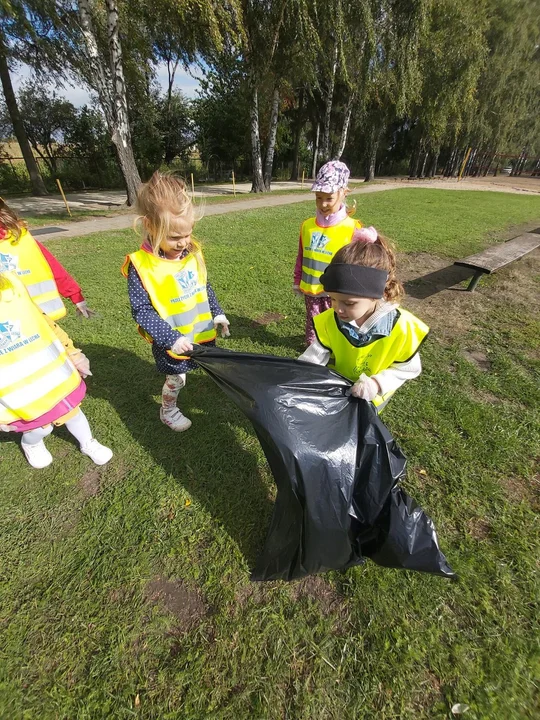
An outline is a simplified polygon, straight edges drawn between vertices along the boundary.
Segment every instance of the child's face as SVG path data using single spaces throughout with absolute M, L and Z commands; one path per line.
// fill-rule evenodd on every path
M 171 223 L 170 233 L 169 237 L 162 241 L 160 245 L 160 248 L 164 253 L 167 258 L 173 259 L 178 257 L 188 246 L 191 240 L 193 225 L 184 221 L 180 220 L 175 223 Z
M 338 211 L 342 205 L 343 197 L 343 190 L 336 191 L 338 192 L 330 193 L 316 192 L 315 195 L 316 206 L 318 211 L 325 215 L 330 215 Z
M 345 322 L 349 322 L 367 319 L 371 315 L 375 309 L 377 301 L 371 298 L 364 298 L 346 295 L 341 293 L 329 293 L 332 303 L 332 307 L 337 314 L 340 320 Z

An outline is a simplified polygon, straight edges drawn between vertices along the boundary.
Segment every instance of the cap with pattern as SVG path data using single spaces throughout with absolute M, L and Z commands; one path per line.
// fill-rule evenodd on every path
M 328 162 L 320 168 L 315 181 L 311 188 L 311 192 L 316 192 L 333 193 L 341 189 L 346 189 L 350 175 L 349 169 L 343 162 L 334 160 Z

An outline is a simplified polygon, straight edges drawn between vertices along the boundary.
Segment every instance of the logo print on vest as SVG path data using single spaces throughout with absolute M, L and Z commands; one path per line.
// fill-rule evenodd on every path
M 313 251 L 319 251 L 325 248 L 328 243 L 330 238 L 326 236 L 321 232 L 314 232 L 311 234 L 310 245 L 310 249 Z
M 17 271 L 18 269 L 18 256 L 13 256 L 8 254 L 0 253 L 0 272 Z
M 20 325 L 19 321 L 12 322 L 8 321 L 0 322 L 0 349 L 10 346 L 21 338 Z
M 193 270 L 183 269 L 174 276 L 180 287 L 184 291 L 188 292 L 194 289 L 197 285 L 197 275 Z

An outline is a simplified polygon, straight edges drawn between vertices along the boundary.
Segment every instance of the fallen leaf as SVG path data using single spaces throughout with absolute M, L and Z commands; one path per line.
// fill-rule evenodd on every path
M 189 507 L 192 504 L 190 499 L 186 499 L 185 503 L 185 507 Z
M 452 706 L 451 710 L 452 714 L 456 715 L 460 715 L 466 713 L 470 708 L 467 704 L 461 703 L 457 703 Z
M 418 472 L 420 472 L 420 475 L 426 476 L 427 475 L 427 471 L 423 469 L 422 469 Z
M 140 705 L 140 696 L 138 693 L 135 698 L 134 705 L 135 707 L 139 707 Z

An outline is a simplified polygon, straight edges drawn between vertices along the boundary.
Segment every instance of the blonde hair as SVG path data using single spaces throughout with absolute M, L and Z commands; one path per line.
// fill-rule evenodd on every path
M 12 242 L 16 243 L 19 241 L 22 229 L 26 229 L 26 224 L 23 220 L 19 219 L 15 212 L 11 210 L 1 197 L 0 200 L 0 225 L 4 226 L 12 235 Z
M 198 219 L 193 202 L 187 191 L 186 184 L 182 178 L 173 173 L 163 173 L 155 171 L 150 180 L 139 187 L 137 194 L 136 208 L 138 215 L 135 221 L 136 225 L 142 224 L 145 230 L 147 239 L 152 248 L 154 254 L 158 255 L 161 243 L 170 237 L 172 228 L 180 220 L 192 227 Z M 201 275 L 206 279 L 206 268 L 200 243 L 192 236 L 186 250 L 195 256 Z
M 384 292 L 384 299 L 391 302 L 399 302 L 403 297 L 405 293 L 402 283 L 396 277 L 396 261 L 394 249 L 390 240 L 378 233 L 376 242 L 367 242 L 363 240 L 353 240 L 337 252 L 331 262 L 353 265 L 360 265 L 385 270 L 388 274 L 388 278 Z

